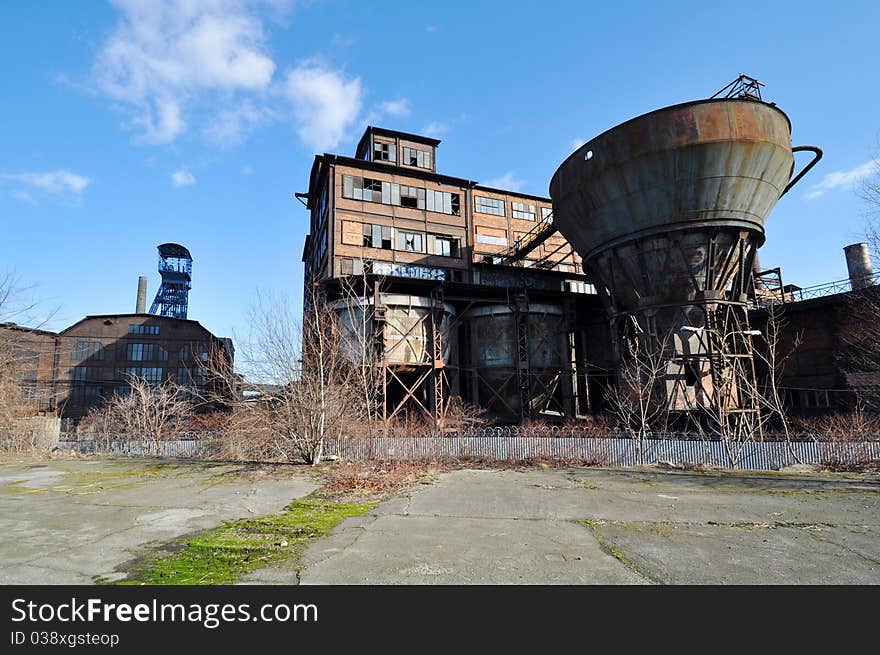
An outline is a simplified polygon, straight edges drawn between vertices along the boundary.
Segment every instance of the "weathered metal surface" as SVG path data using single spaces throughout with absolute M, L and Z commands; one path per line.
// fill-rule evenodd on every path
M 381 294 L 380 303 L 387 308 L 385 313 L 381 355 L 388 364 L 426 364 L 432 361 L 430 332 L 431 328 L 430 316 L 435 301 L 428 297 L 400 294 Z M 373 298 L 352 298 L 333 302 L 330 307 L 339 315 L 343 339 L 342 350 L 353 361 L 361 361 L 361 352 L 366 347 L 372 356 L 374 344 Z M 449 363 L 455 341 L 452 320 L 455 314 L 454 307 L 444 303 L 439 327 L 443 338 L 443 362 Z
M 788 183 L 794 166 L 788 116 L 773 105 L 752 100 L 720 99 L 693 102 L 661 109 L 631 120 L 605 132 L 575 151 L 557 170 L 550 184 L 555 223 L 562 234 L 586 259 L 617 243 L 677 229 L 722 226 L 755 231 L 763 237 L 763 224 Z
M 870 286 L 873 282 L 874 273 L 869 251 L 868 244 L 864 243 L 856 243 L 844 247 L 845 254 L 849 277 L 852 290 L 862 289 Z
M 660 402 L 673 411 L 718 410 L 716 421 L 748 434 L 754 428 L 758 407 L 739 390 L 754 387 L 751 344 L 745 307 L 753 259 L 764 238 L 764 223 L 777 201 L 789 186 L 794 164 L 790 121 L 780 109 L 756 99 L 727 98 L 698 101 L 664 108 L 633 119 L 603 133 L 574 152 L 558 169 L 550 184 L 555 223 L 562 235 L 579 251 L 602 296 L 612 320 L 612 333 L 619 358 L 635 358 L 634 344 L 647 342 L 647 351 L 667 360 Z M 693 334 L 682 330 L 696 330 L 701 338 L 697 348 L 692 347 Z
M 498 304 L 475 308 L 468 311 L 467 318 L 471 324 L 476 344 L 476 355 L 475 364 L 479 367 L 493 367 L 514 368 L 517 362 L 514 314 L 510 307 Z M 563 359 L 558 346 L 563 310 L 555 305 L 533 303 L 529 306 L 527 314 L 529 342 L 528 347 L 529 362 L 531 367 L 559 366 Z
M 539 414 L 556 409 L 554 398 L 559 387 L 564 359 L 562 338 L 563 324 L 563 310 L 559 306 L 542 303 L 530 303 L 520 316 L 525 322 L 525 350 L 519 354 L 519 338 L 517 328 L 517 315 L 510 306 L 501 304 L 472 308 L 465 317 L 471 327 L 473 364 L 479 383 L 480 403 L 499 415 Z

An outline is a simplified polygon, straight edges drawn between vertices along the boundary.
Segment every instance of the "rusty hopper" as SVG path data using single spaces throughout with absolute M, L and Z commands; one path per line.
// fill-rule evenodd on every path
M 713 406 L 742 406 L 742 385 L 727 388 L 723 400 L 718 397 L 734 357 L 747 356 L 746 368 L 751 369 L 751 350 L 747 314 L 751 266 L 758 247 L 764 242 L 764 223 L 779 198 L 817 161 L 822 152 L 810 146 L 792 148 L 790 119 L 776 106 L 755 99 L 726 98 L 697 101 L 664 108 L 628 121 L 594 138 L 570 155 L 557 170 L 550 184 L 556 227 L 580 253 L 606 302 L 621 359 L 632 353 L 631 339 L 653 341 L 652 349 L 670 352 L 666 389 L 667 400 L 674 409 Z M 815 151 L 816 159 L 792 180 L 795 150 Z

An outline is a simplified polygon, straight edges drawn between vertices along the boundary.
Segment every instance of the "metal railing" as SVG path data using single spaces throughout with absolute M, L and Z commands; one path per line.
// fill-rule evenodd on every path
M 780 290 L 771 294 L 760 296 L 756 299 L 756 304 L 763 306 L 771 304 L 782 304 L 792 302 L 797 302 L 851 291 L 880 284 L 880 272 L 861 277 L 859 281 L 861 285 L 853 289 L 853 280 L 849 278 L 837 280 L 799 289 Z

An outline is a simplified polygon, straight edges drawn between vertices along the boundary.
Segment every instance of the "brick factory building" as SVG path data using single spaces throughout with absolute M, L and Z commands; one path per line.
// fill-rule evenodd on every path
M 535 239 L 553 223 L 551 199 L 483 186 L 474 181 L 438 172 L 438 139 L 369 126 L 360 141 L 354 157 L 326 154 L 315 157 L 306 198 L 311 222 L 303 253 L 306 289 L 319 284 L 339 313 L 368 312 L 374 329 L 375 362 L 382 370 L 386 420 L 412 410 L 441 424 L 450 399 L 455 395 L 505 421 L 543 418 L 557 420 L 582 416 L 599 408 L 610 365 L 603 308 L 581 267 L 581 260 L 561 235 Z M 345 281 L 360 278 L 367 285 L 354 297 L 345 293 Z
M 141 313 L 88 316 L 58 333 L 25 328 L 8 323 L 0 325 L 0 338 L 11 344 L 17 354 L 16 360 L 23 389 L 34 399 L 34 413 L 55 414 L 75 421 L 115 393 L 125 393 L 131 376 L 137 376 L 151 382 L 158 383 L 169 379 L 198 391 L 204 390 L 205 382 L 203 364 L 211 352 L 223 352 L 231 364 L 234 354 L 231 340 L 217 337 L 196 321 Z

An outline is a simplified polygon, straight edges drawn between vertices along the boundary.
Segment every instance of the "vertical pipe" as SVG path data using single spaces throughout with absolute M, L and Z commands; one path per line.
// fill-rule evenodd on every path
M 146 313 L 147 276 L 140 276 L 138 280 L 138 284 L 136 304 L 136 308 L 135 313 L 140 314 Z
M 856 243 L 844 247 L 845 256 L 852 290 L 862 289 L 872 285 L 873 269 L 870 257 L 869 249 L 867 243 Z

